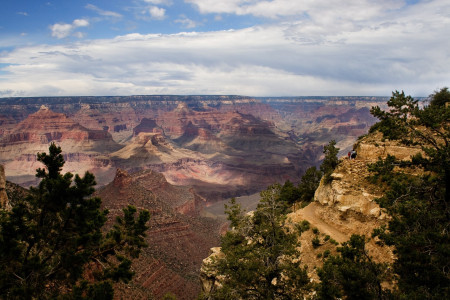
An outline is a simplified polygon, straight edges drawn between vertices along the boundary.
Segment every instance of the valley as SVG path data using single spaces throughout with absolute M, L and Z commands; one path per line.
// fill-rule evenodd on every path
M 318 165 L 322 156 L 322 146 L 334 138 L 342 154 L 349 150 L 358 136 L 365 133 L 375 120 L 369 113 L 370 106 L 385 104 L 386 97 L 325 97 L 281 98 L 254 98 L 242 96 L 129 96 L 125 97 L 78 97 L 0 98 L 0 161 L 5 167 L 8 180 L 26 186 L 35 184 L 34 171 L 37 167 L 35 158 L 36 152 L 45 151 L 51 141 L 62 146 L 66 161 L 65 171 L 83 173 L 88 170 L 94 173 L 100 186 L 108 184 L 114 177 L 116 167 L 133 172 L 150 169 L 163 173 L 170 183 L 191 186 L 200 194 L 212 202 L 258 192 L 273 182 L 297 181 L 308 166 Z
M 370 107 L 376 105 L 383 106 L 387 98 L 359 97 L 272 98 L 254 98 L 238 96 L 132 96 L 120 97 L 0 98 L 0 164 L 5 166 L 6 179 L 24 187 L 36 185 L 35 170 L 41 166 L 36 157 L 37 152 L 46 152 L 52 142 L 62 147 L 65 163 L 63 171 L 81 174 L 87 171 L 94 173 L 98 184 L 96 194 L 102 199 L 103 207 L 110 211 L 108 225 L 128 205 L 149 210 L 151 214 L 146 242 L 150 245 L 133 264 L 135 276 L 129 285 L 119 284 L 115 288 L 119 296 L 138 298 L 154 297 L 160 300 L 168 291 L 181 299 L 194 299 L 201 289 L 199 277 L 202 260 L 209 255 L 210 248 L 219 245 L 219 237 L 227 228 L 223 205 L 232 197 L 237 197 L 243 208 L 249 211 L 255 208 L 259 199 L 259 192 L 274 182 L 283 183 L 287 180 L 297 183 L 307 168 L 319 165 L 323 157 L 323 146 L 334 138 L 342 154 L 352 148 L 358 136 L 366 133 L 375 120 L 369 113 Z

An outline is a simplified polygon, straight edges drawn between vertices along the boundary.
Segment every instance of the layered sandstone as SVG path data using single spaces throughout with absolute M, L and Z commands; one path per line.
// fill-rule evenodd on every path
M 135 276 L 130 284 L 126 286 L 120 283 L 117 287 L 119 297 L 134 298 L 145 298 L 152 297 L 159 299 L 169 292 L 175 294 L 178 299 L 194 299 L 200 291 L 198 276 L 202 260 L 208 254 L 209 248 L 218 243 L 220 225 L 211 220 L 198 217 L 198 207 L 204 200 L 188 187 L 178 187 L 170 185 L 162 175 L 150 170 L 143 171 L 131 174 L 122 170 L 117 170 L 114 182 L 98 190 L 95 195 L 102 197 L 102 205 L 110 211 L 110 225 L 115 216 L 120 215 L 122 209 L 128 205 L 133 205 L 139 209 L 148 209 L 151 214 L 146 240 L 149 247 L 144 249 L 138 260 L 134 261 L 132 267 L 135 272 Z
M 72 172 L 83 173 L 87 171 L 95 172 L 100 182 L 104 183 L 112 178 L 111 163 L 107 156 L 111 151 L 117 150 L 122 147 L 113 141 L 110 134 L 104 131 L 87 129 L 63 114 L 54 112 L 43 105 L 38 112 L 30 115 L 23 121 L 18 124 L 0 139 L 0 156 L 7 169 L 7 175 L 12 181 L 26 185 L 29 183 L 34 184 L 34 174 L 36 169 L 40 167 L 40 163 L 36 159 L 36 153 L 41 152 L 47 152 L 50 143 L 55 143 L 63 149 L 63 153 L 66 163 L 64 167 L 64 172 Z
M 332 139 L 336 139 L 341 150 L 346 152 L 359 134 L 365 133 L 373 120 L 368 111 L 368 107 L 380 104 L 382 99 L 364 97 L 312 98 L 254 98 L 239 96 L 131 96 L 127 97 L 69 97 L 0 99 L 0 140 L 13 147 L 0 147 L 1 162 L 7 165 L 7 178 L 25 185 L 35 184 L 34 170 L 41 165 L 35 161 L 36 152 L 48 151 L 48 141 L 55 141 L 62 147 L 67 161 L 65 171 L 75 171 L 81 173 L 88 170 L 94 172 L 100 185 L 111 181 L 116 167 L 134 171 L 150 168 L 162 172 L 171 183 L 193 185 L 204 196 L 220 199 L 255 192 L 276 181 L 283 182 L 287 179 L 297 181 L 306 168 L 312 165 L 318 165 L 322 155 L 322 146 Z M 125 148 L 118 151 L 117 142 Z M 40 109 L 41 105 L 46 105 L 49 110 Z M 43 120 L 40 127 L 35 122 Z M 30 123 L 36 124 L 28 130 Z
M 127 146 L 111 155 L 116 165 L 122 168 L 135 170 L 150 168 L 164 174 L 169 182 L 178 185 L 191 185 L 203 196 L 212 201 L 241 194 L 252 193 L 264 188 L 275 181 L 282 182 L 288 179 L 296 181 L 303 170 L 300 164 L 301 151 L 295 143 L 276 131 L 272 123 L 261 120 L 253 116 L 236 112 L 228 112 L 224 113 L 212 108 L 197 111 L 190 108 L 185 103 L 177 106 L 173 111 L 165 113 L 158 119 L 152 119 L 144 118 L 134 131 L 134 136 Z

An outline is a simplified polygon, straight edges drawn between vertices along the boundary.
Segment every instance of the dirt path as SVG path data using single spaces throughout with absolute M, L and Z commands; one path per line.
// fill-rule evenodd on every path
M 298 222 L 302 220 L 307 220 L 313 227 L 317 227 L 320 232 L 330 235 L 333 239 L 340 243 L 347 241 L 350 237 L 339 231 L 335 228 L 326 223 L 315 214 L 316 209 L 318 204 L 313 202 L 306 207 L 295 212 L 290 216 L 294 222 Z

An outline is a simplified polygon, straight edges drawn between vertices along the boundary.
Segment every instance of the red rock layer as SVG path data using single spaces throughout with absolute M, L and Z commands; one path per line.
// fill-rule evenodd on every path
M 109 219 L 113 220 L 115 216 L 119 215 L 122 208 L 130 204 L 135 206 L 139 209 L 147 209 L 151 212 L 150 227 L 146 239 L 149 245 L 143 252 L 138 260 L 134 261 L 132 267 L 136 274 L 130 286 L 118 285 L 119 291 L 118 297 L 135 298 L 145 298 L 149 296 L 159 299 L 164 295 L 170 292 L 176 295 L 178 299 L 195 299 L 200 291 L 198 276 L 202 259 L 207 256 L 210 248 L 218 243 L 220 225 L 212 221 L 198 217 L 195 211 L 188 211 L 188 216 L 179 212 L 179 208 L 188 203 L 195 203 L 197 196 L 189 190 L 182 190 L 167 183 L 162 175 L 152 171 L 139 172 L 131 175 L 124 171 L 118 170 L 113 182 L 97 191 L 96 195 L 102 198 L 104 207 L 109 209 L 110 213 Z

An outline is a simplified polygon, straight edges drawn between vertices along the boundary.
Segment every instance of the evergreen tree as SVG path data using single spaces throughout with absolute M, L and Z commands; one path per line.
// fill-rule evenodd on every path
M 294 185 L 290 180 L 287 180 L 281 188 L 280 193 L 280 198 L 287 202 L 287 203 L 291 205 L 300 200 L 301 196 L 299 189 L 296 187 Z
M 101 230 L 107 219 L 107 210 L 100 210 L 101 200 L 96 197 L 91 197 L 96 183 L 93 175 L 87 171 L 83 177 L 69 173 L 60 174 L 64 163 L 61 148 L 52 143 L 49 149 L 49 154 L 39 153 L 37 157 L 46 167 L 37 170 L 37 177 L 41 179 L 37 188 L 31 188 L 29 196 L 16 202 L 10 211 L 0 211 L 0 298 L 5 299 L 112 299 L 113 293 L 112 282 L 120 280 L 129 281 L 133 275 L 130 258 L 138 257 L 141 248 L 146 246 L 144 239 L 147 228 L 146 224 L 149 219 L 149 211 L 142 211 L 136 217 L 136 209 L 131 206 L 124 209 L 124 216 L 117 218 L 116 223 L 106 235 Z
M 231 222 L 232 229 L 222 239 L 222 252 L 224 257 L 213 262 L 219 275 L 221 286 L 210 295 L 208 299 L 302 299 L 308 289 L 308 277 L 305 268 L 300 267 L 298 238 L 299 234 L 293 230 L 289 231 L 285 225 L 288 205 L 280 196 L 281 186 L 276 184 L 261 193 L 261 200 L 256 210 L 250 215 L 244 215 L 239 206 L 233 198 L 231 205 L 226 207 L 228 218 Z
M 300 196 L 300 200 L 304 203 L 308 203 L 314 200 L 314 196 L 315 192 L 319 185 L 322 176 L 322 172 L 318 170 L 317 169 L 315 166 L 308 168 L 305 173 L 302 177 L 300 182 L 298 186 L 298 188 Z
M 331 140 L 328 144 L 324 146 L 324 148 L 323 152 L 325 155 L 325 157 L 320 167 L 320 170 L 323 174 L 325 182 L 328 183 L 332 181 L 331 175 L 334 170 L 338 165 L 339 164 L 339 160 L 337 156 L 340 149 L 335 147 L 336 143 L 336 141 L 335 140 Z
M 446 87 L 432 95 L 430 104 L 420 108 L 417 101 L 401 92 L 394 92 L 388 103 L 389 111 L 383 111 L 378 107 L 372 108 L 372 114 L 381 120 L 371 129 L 381 131 L 386 139 L 397 140 L 408 145 L 419 145 L 425 155 L 419 154 L 407 161 L 399 162 L 392 155 L 372 165 L 368 168 L 374 173 L 372 180 L 378 180 L 387 186 L 386 195 L 377 201 L 392 216 L 387 228 L 380 228 L 374 233 L 380 237 L 382 242 L 395 247 L 396 258 L 393 269 L 398 276 L 398 286 L 397 295 L 402 298 L 425 299 L 450 299 L 450 238 L 449 234 L 450 224 L 450 105 L 450 94 Z M 417 172 L 402 172 L 403 167 L 415 168 Z M 395 169 L 394 164 L 400 168 Z
M 358 300 L 371 299 L 388 299 L 390 294 L 388 290 L 383 289 L 381 284 L 386 278 L 388 274 L 388 269 L 386 264 L 375 263 L 368 254 L 365 248 L 365 237 L 358 235 L 352 235 L 348 242 L 343 243 L 342 247 L 336 248 L 340 255 L 330 256 L 325 260 L 323 267 L 317 271 L 321 281 L 317 289 L 319 299 L 336 299 L 341 298 Z

